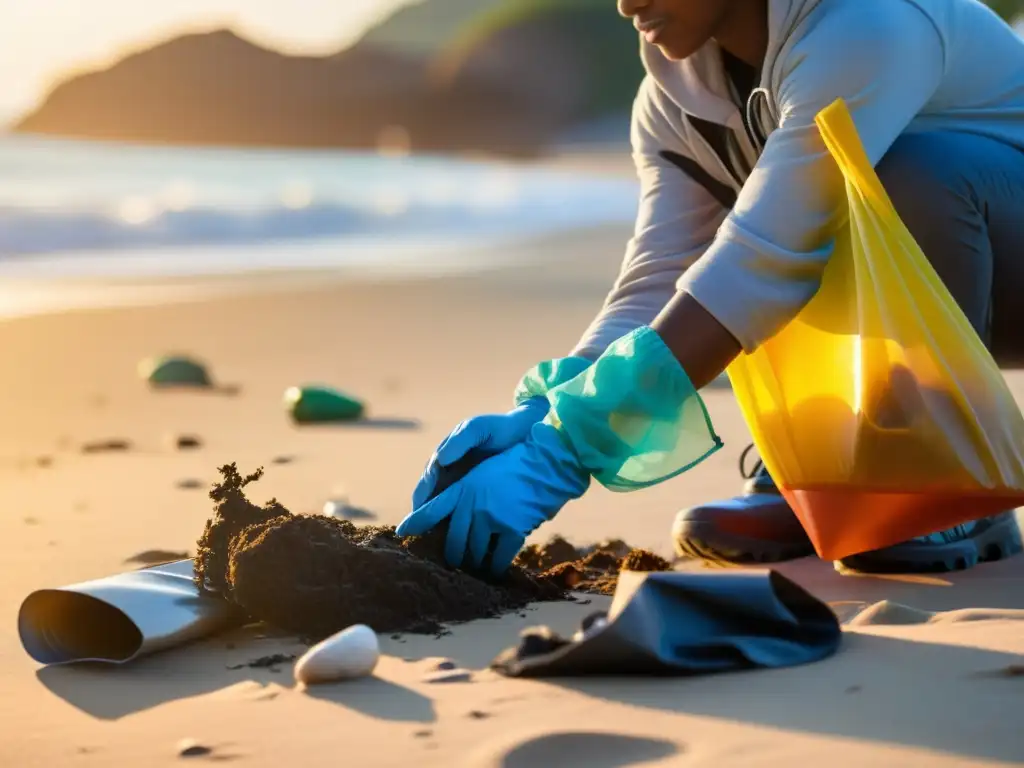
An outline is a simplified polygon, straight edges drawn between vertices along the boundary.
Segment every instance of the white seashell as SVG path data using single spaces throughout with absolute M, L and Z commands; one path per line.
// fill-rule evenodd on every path
M 294 671 L 296 681 L 308 685 L 363 677 L 371 674 L 377 665 L 380 654 L 379 642 L 377 636 L 369 626 L 359 624 L 351 626 L 310 648 L 296 663 Z

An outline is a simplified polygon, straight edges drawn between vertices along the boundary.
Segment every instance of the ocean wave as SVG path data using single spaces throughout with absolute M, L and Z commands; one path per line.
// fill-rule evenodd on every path
M 522 204 L 490 210 L 420 206 L 378 210 L 333 203 L 309 204 L 299 208 L 285 206 L 250 210 L 234 210 L 214 207 L 156 211 L 130 201 L 117 212 L 40 210 L 0 207 L 0 256 L 21 256 L 60 252 L 237 244 L 357 236 L 425 234 L 478 234 L 539 231 L 590 224 L 602 220 L 620 221 L 630 211 L 612 199 L 596 207 L 593 200 L 583 205 Z
M 388 157 L 339 151 L 309 152 L 174 148 L 0 137 L 0 259 L 47 254 L 114 253 L 143 250 L 179 252 L 201 246 L 227 247 L 331 239 L 528 235 L 562 228 L 631 220 L 636 210 L 637 192 L 634 179 L 587 175 L 565 169 L 502 165 L 429 156 Z

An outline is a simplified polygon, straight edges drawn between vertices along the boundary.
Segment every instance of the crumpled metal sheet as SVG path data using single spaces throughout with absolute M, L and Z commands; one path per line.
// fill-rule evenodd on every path
M 92 662 L 123 664 L 145 655 L 181 645 L 239 624 L 245 618 L 235 606 L 217 597 L 201 595 L 194 583 L 192 560 L 175 562 L 64 587 L 33 592 L 22 602 L 18 618 L 19 635 L 26 652 L 36 661 L 46 665 Z
M 533 677 L 631 675 L 673 676 L 727 672 L 746 669 L 786 667 L 819 661 L 837 652 L 843 632 L 831 608 L 778 572 L 758 568 L 733 571 L 699 572 L 622 572 L 608 613 L 589 616 L 572 639 L 563 638 L 544 627 L 524 631 L 518 646 L 507 649 L 492 662 L 492 668 L 509 677 Z

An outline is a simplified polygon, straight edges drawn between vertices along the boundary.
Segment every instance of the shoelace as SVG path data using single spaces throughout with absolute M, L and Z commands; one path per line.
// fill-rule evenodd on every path
M 746 462 L 748 457 L 756 448 L 755 444 L 751 443 L 742 452 L 739 459 L 739 470 L 744 479 L 750 480 L 761 471 L 764 465 L 761 459 L 758 457 L 749 473 L 746 467 Z

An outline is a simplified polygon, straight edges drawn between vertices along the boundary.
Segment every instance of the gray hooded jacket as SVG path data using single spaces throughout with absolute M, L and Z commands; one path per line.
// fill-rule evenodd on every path
M 573 354 L 594 359 L 613 341 L 641 325 L 649 324 L 678 290 L 689 292 L 750 351 L 784 327 L 815 294 L 845 212 L 844 186 L 839 170 L 825 149 L 813 120 L 818 112 L 839 97 L 847 102 L 870 160 L 876 164 L 900 134 L 915 131 L 960 131 L 986 135 L 1024 148 L 1024 41 L 978 0 L 769 0 L 769 43 L 758 86 L 746 104 L 740 104 L 724 70 L 721 52 L 713 41 L 684 61 L 671 61 L 641 39 L 641 54 L 647 73 L 634 104 L 631 145 L 642 190 L 634 234 L 629 243 L 618 280 Z M 724 133 L 732 150 L 726 157 L 712 149 L 708 130 Z

